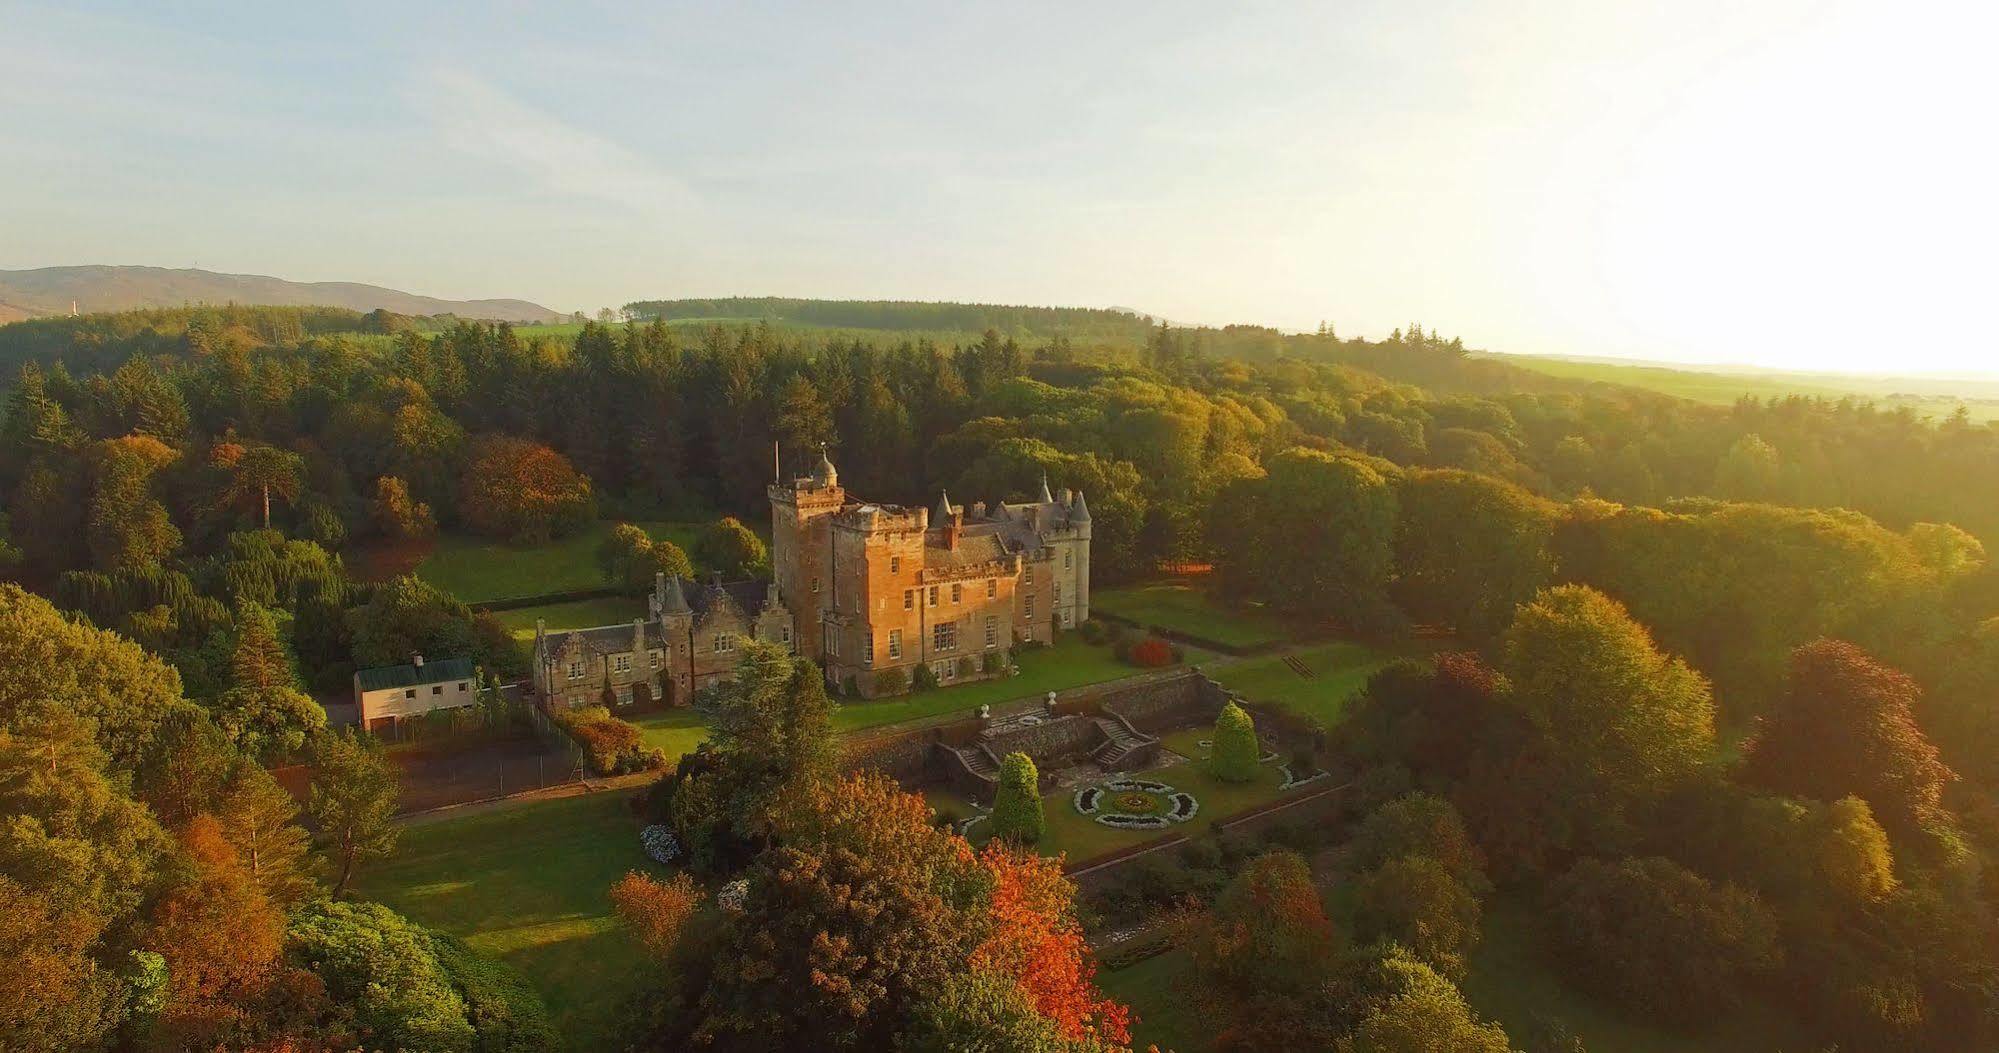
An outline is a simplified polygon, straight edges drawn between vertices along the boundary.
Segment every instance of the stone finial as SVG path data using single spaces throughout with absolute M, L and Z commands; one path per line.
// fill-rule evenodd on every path
M 1045 472 L 1041 475 L 1038 501 L 1041 503 L 1053 503 L 1054 499 L 1050 491 L 1048 480 Z

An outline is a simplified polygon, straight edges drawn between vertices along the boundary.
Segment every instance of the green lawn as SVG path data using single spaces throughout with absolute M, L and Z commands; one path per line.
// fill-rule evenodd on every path
M 1091 608 L 1146 626 L 1160 626 L 1192 637 L 1235 648 L 1254 648 L 1290 637 L 1292 624 L 1259 608 L 1229 608 L 1217 602 L 1201 587 L 1181 581 L 1167 581 L 1091 592 Z
M 543 993 L 558 1027 L 578 1050 L 597 1049 L 619 1004 L 639 974 L 639 953 L 618 930 L 607 895 L 610 885 L 628 870 L 655 867 L 643 856 L 624 794 L 602 793 L 506 808 L 404 828 L 395 857 L 361 870 L 357 890 L 425 924 L 462 936 L 474 950 L 517 967 Z
M 1796 1021 L 1766 1005 L 1751 1005 L 1720 1018 L 1702 1021 L 1700 1029 L 1684 1033 L 1667 1031 L 1574 991 L 1550 970 L 1539 949 L 1536 927 L 1546 916 L 1530 902 L 1495 897 L 1487 901 L 1481 942 L 1472 955 L 1464 992 L 1480 1015 L 1503 1024 L 1518 1045 L 1532 1030 L 1538 1017 L 1555 1017 L 1591 1049 L 1632 1053 L 1770 1053 L 1787 1050 L 1799 1053 L 1817 1047 L 1807 1041 Z
M 1085 644 L 1077 633 L 1065 633 L 1057 644 L 1049 648 L 1016 650 L 1015 654 L 1021 673 L 1017 676 L 934 689 L 881 701 L 848 701 L 834 719 L 836 730 L 848 731 L 948 714 L 971 716 L 980 705 L 997 703 L 1135 675 L 1144 671 L 1115 659 L 1108 647 Z M 1198 660 L 1190 653 L 1189 661 Z
M 1252 701 L 1277 705 L 1316 719 L 1328 727 L 1336 723 L 1345 705 L 1373 673 L 1395 660 L 1399 655 L 1351 641 L 1341 641 L 1287 652 L 1316 674 L 1315 678 L 1303 678 L 1285 663 L 1282 655 L 1273 655 L 1216 666 L 1208 672 L 1217 681 Z
M 558 603 L 494 612 L 494 616 L 511 631 L 515 639 L 532 642 L 536 618 L 544 618 L 550 631 L 587 628 L 629 622 L 646 614 L 645 601 L 636 597 L 617 596 Z
M 700 715 L 691 709 L 670 709 L 640 717 L 633 722 L 641 728 L 644 742 L 647 746 L 660 748 L 666 752 L 669 766 L 676 764 L 679 758 L 692 751 L 708 737 L 708 730 Z
M 609 521 L 598 521 L 572 535 L 540 546 L 518 546 L 483 538 L 454 535 L 439 538 L 433 551 L 416 568 L 419 576 L 470 604 L 604 586 L 605 582 L 595 556 L 599 544 L 615 524 Z M 691 552 L 693 540 L 702 525 L 693 523 L 639 522 L 654 538 L 670 540 Z
M 1135 1020 L 1132 1029 L 1132 1049 L 1143 1049 L 1155 1043 L 1160 1049 L 1184 1053 L 1195 1053 L 1208 1047 L 1215 1029 L 1202 1021 L 1188 998 L 1179 990 L 1191 969 L 1185 952 L 1173 951 L 1141 961 L 1118 971 L 1098 974 L 1097 981 L 1107 995 L 1131 1007 Z
M 1077 812 L 1073 804 L 1074 789 L 1059 790 L 1043 798 L 1046 832 L 1036 847 L 1044 855 L 1063 855 L 1072 861 L 1086 860 L 1137 844 L 1174 835 L 1200 836 L 1211 828 L 1215 822 L 1277 798 L 1285 792 L 1278 789 L 1282 777 L 1275 763 L 1262 766 L 1255 781 L 1240 784 L 1226 783 L 1212 776 L 1203 762 L 1188 761 L 1136 774 L 1135 777 L 1159 781 L 1195 795 L 1200 809 L 1193 819 L 1161 829 L 1133 830 L 1109 827 Z M 1317 783 L 1293 792 L 1320 788 Z

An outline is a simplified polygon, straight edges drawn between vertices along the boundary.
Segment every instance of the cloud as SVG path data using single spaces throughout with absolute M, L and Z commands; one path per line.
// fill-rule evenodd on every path
M 525 104 L 493 84 L 459 68 L 437 68 L 426 75 L 421 103 L 447 144 L 470 155 L 502 164 L 524 175 L 546 192 L 610 205 L 641 218 L 661 221 L 686 217 L 698 200 L 687 183 L 619 143 Z

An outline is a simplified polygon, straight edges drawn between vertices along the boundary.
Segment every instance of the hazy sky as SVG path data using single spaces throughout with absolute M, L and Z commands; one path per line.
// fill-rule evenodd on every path
M 1990 5 L 1709 0 L 1532 2 L 548 5 L 41 4 L 0 1 L 0 268 L 111 261 L 368 282 L 448 297 L 521 296 L 567 311 L 654 297 L 761 294 L 1131 306 L 1190 323 L 1245 321 L 1377 336 L 1412 318 L 1490 349 L 1864 370 L 1999 370 L 1989 308 L 1999 298 L 1998 16 Z

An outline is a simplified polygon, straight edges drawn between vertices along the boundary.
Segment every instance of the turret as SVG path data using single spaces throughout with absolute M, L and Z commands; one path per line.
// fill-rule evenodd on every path
M 1048 480 L 1045 472 L 1041 475 L 1038 499 L 1039 503 L 1053 503 L 1054 499 L 1050 491 Z
M 837 472 L 822 443 L 821 452 L 821 459 L 812 477 L 816 485 L 823 487 L 829 487 L 837 485 L 838 477 Z
M 1081 490 L 1076 490 L 1070 509 L 1070 520 L 1074 523 L 1088 523 L 1092 520 Z

